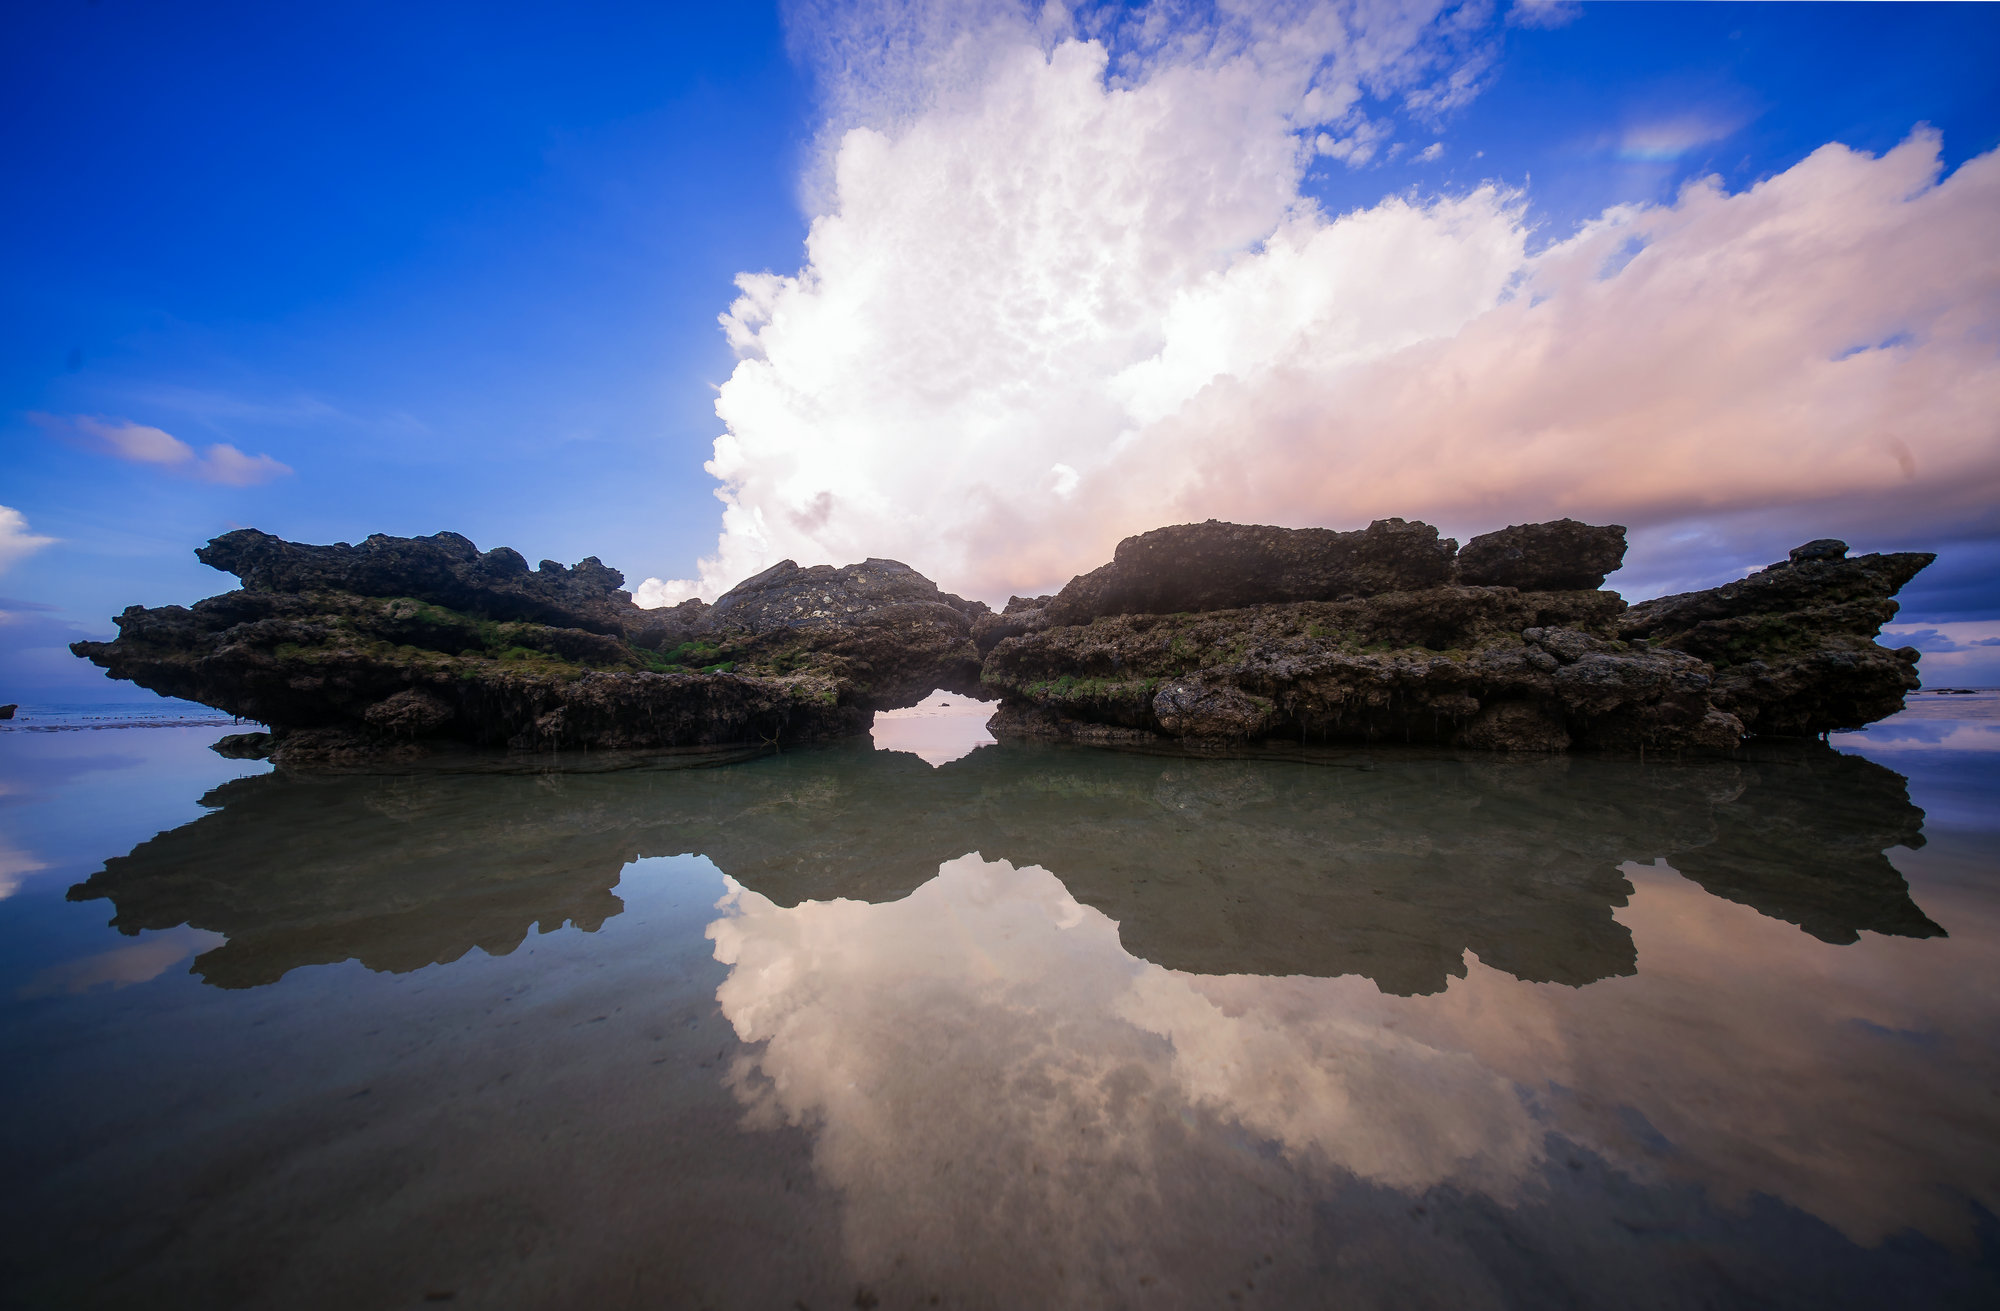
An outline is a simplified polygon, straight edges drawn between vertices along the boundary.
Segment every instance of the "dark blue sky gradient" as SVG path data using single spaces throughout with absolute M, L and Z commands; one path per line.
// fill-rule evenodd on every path
M 1555 30 L 1508 29 L 1503 57 L 1478 98 L 1434 130 L 1430 124 L 1405 121 L 1403 137 L 1415 150 L 1437 139 L 1446 150 L 1433 164 L 1403 158 L 1357 172 L 1323 161 L 1314 190 L 1333 212 L 1372 205 L 1387 191 L 1461 192 L 1490 179 L 1525 191 L 1544 241 L 1559 239 L 1615 203 L 1670 200 L 1685 181 L 1715 173 L 1733 192 L 1786 169 L 1829 141 L 1880 154 L 1926 121 L 1942 131 L 1948 168 L 2000 145 L 2000 79 L 1992 74 L 2000 48 L 2000 4 L 1674 4 L 1587 4 L 1583 17 Z M 1678 119 L 1707 120 L 1722 129 L 1717 136 L 1672 159 L 1623 158 L 1618 146 L 1626 131 Z
M 0 425 L 11 471 L 2 501 L 26 512 L 36 531 L 64 539 L 0 578 L 0 595 L 58 604 L 99 628 L 124 603 L 193 599 L 223 581 L 189 555 L 192 546 L 238 522 L 316 541 L 450 528 L 539 555 L 665 564 L 711 545 L 717 507 L 700 467 L 717 429 L 710 390 L 733 364 L 715 324 L 738 270 L 797 266 L 805 225 L 793 197 L 808 109 L 771 10 L 758 6 L 498 7 L 489 5 L 397 6 L 153 6 L 108 2 L 21 13 L 0 78 L 11 203 L 0 209 L 7 270 L 0 278 Z M 54 441 L 25 417 L 32 411 L 108 414 L 159 426 L 198 446 L 221 440 L 286 461 L 297 475 L 250 489 L 207 486 Z
M 239 523 L 314 542 L 450 529 L 565 562 L 596 553 L 632 577 L 682 575 L 713 543 L 720 511 L 701 465 L 718 430 L 711 394 L 734 364 L 715 325 L 740 270 L 796 270 L 806 229 L 796 184 L 815 121 L 804 77 L 786 61 L 776 10 L 761 4 L 155 4 L 62 2 L 13 10 L 0 56 L 0 177 L 0 447 L 7 457 L 0 499 L 58 542 L 0 575 L 0 598 L 49 608 L 0 632 L 0 660 L 24 688 L 84 685 L 43 652 L 74 627 L 99 635 L 125 604 L 186 602 L 228 586 L 191 557 L 193 546 Z M 2000 5 L 1597 5 L 1557 30 L 1498 28 L 1503 56 L 1479 98 L 1440 124 L 1403 123 L 1404 154 L 1355 171 L 1324 160 L 1311 186 L 1332 211 L 1371 205 L 1390 192 L 1458 192 L 1490 178 L 1523 189 L 1547 240 L 1614 203 L 1666 199 L 1688 178 L 1715 171 L 1734 189 L 1786 168 L 1828 140 L 1880 152 L 1926 121 L 1940 127 L 1951 164 L 2000 144 Z M 218 487 L 117 460 L 49 435 L 32 413 L 109 415 L 279 458 L 297 472 L 259 487 Z M 1994 571 L 1941 568 L 1936 607 L 1953 618 L 2000 617 Z M 1686 151 L 1631 158 L 1627 129 L 1681 119 L 1714 129 Z M 1410 158 L 1433 139 L 1444 144 L 1435 163 Z

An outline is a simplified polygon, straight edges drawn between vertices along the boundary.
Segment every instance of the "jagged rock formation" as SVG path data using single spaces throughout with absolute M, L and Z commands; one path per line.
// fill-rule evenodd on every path
M 1716 670 L 1712 701 L 1758 734 L 1799 736 L 1869 723 L 1902 710 L 1904 692 L 1915 687 L 1916 648 L 1885 649 L 1873 640 L 1899 610 L 1892 597 L 1935 557 L 1928 553 L 1872 554 L 1848 560 L 1843 542 L 1824 538 L 1793 550 L 1788 560 L 1718 588 L 1634 604 L 1617 625 L 1619 637 L 1696 656 Z
M 1463 552 L 1429 526 L 1387 519 L 1355 534 L 1209 523 L 1157 530 L 1122 542 L 1112 564 L 1077 578 L 1051 599 L 1014 599 L 1002 614 L 979 619 L 973 635 L 986 655 L 982 681 L 1004 701 L 994 732 L 1092 742 L 1191 740 L 1412 741 L 1506 750 L 1734 748 L 1749 734 L 1804 736 L 1865 724 L 1900 709 L 1904 692 L 1916 686 L 1914 649 L 1886 650 L 1871 640 L 1898 609 L 1891 597 L 1934 556 L 1916 553 L 1845 559 L 1845 544 L 1821 540 L 1737 584 L 1634 606 L 1598 586 L 1623 560 L 1624 528 L 1566 521 L 1516 526 L 1473 539 Z
M 716 600 L 648 611 L 633 605 L 620 573 L 592 557 L 571 568 L 478 547 L 458 534 L 306 547 L 248 529 L 220 536 L 196 554 L 243 579 L 244 588 L 188 607 L 128 608 L 117 641 L 72 647 L 119 677 L 270 725 L 221 749 L 300 761 L 413 751 L 432 741 L 521 748 L 657 748 L 809 740 L 866 731 L 872 711 L 912 704 L 934 689 L 1001 694 L 995 732 L 1103 743 L 1190 740 L 1410 741 L 1504 750 L 1735 748 L 1747 735 L 1809 736 L 1893 714 L 1915 682 L 1915 650 L 1886 651 L 1872 640 L 1897 608 L 1892 596 L 1934 557 L 1918 553 L 1847 558 L 1844 543 L 1822 540 L 1735 584 L 1632 606 L 1599 585 L 1623 561 L 1624 529 L 1566 520 L 1508 527 L 1458 546 L 1429 525 L 1388 518 L 1356 532 L 1208 523 L 1159 529 L 1121 542 L 1113 561 L 1046 597 L 1012 598 L 1003 613 L 943 592 L 908 566 L 879 558 L 840 568 L 779 563 Z
M 520 553 L 502 546 L 482 554 L 468 538 L 447 531 L 425 538 L 368 537 L 359 547 L 296 544 L 253 529 L 240 529 L 220 536 L 195 552 L 198 559 L 214 568 L 238 576 L 247 592 L 260 594 L 332 592 L 368 597 L 403 597 L 497 621 L 525 621 L 546 626 L 624 637 L 630 617 L 630 595 L 619 591 L 624 576 L 592 556 L 570 569 L 547 559 L 532 573 Z
M 301 546 L 249 529 L 218 537 L 196 554 L 206 563 L 239 574 L 244 588 L 185 607 L 131 608 L 119 617 L 115 642 L 77 642 L 71 649 L 121 678 L 271 726 L 271 735 L 245 735 L 223 749 L 299 762 L 405 755 L 441 742 L 518 748 L 664 748 L 813 739 L 865 731 L 873 710 L 913 703 L 935 687 L 971 688 L 979 671 L 970 625 L 987 607 L 946 594 L 899 562 L 873 560 L 841 570 L 777 566 L 707 606 L 697 600 L 664 612 L 633 606 L 620 574 L 592 557 L 569 569 L 546 560 L 532 573 L 520 555 L 503 547 L 483 553 L 457 533 L 416 539 L 373 536 L 359 546 Z

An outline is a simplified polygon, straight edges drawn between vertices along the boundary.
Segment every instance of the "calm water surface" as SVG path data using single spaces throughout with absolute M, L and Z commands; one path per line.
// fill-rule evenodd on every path
M 1986 1306 L 2000 1297 L 2000 695 L 1914 697 L 1911 711 L 1866 733 L 1718 762 L 1498 758 L 1384 750 L 1203 758 L 985 744 L 977 710 L 935 699 L 868 742 L 707 768 L 598 756 L 540 769 L 290 776 L 208 751 L 227 723 L 174 711 L 137 724 L 72 706 L 0 726 L 0 1302 L 29 1307 L 1485 1307 Z

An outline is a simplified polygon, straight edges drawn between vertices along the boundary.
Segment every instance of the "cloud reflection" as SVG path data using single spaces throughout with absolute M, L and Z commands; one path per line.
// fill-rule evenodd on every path
M 708 933 L 731 971 L 717 998 L 740 1038 L 763 1048 L 739 1061 L 732 1079 L 754 1125 L 815 1125 L 815 1167 L 844 1194 L 848 1253 L 863 1274 L 913 1264 L 919 1285 L 965 1276 L 928 1263 L 982 1260 L 1017 1288 L 1036 1283 L 1031 1273 L 1092 1270 L 1110 1286 L 1144 1275 L 1114 1255 L 1157 1247 L 1157 1234 L 1186 1227 L 1186 1200 L 1167 1195 L 1170 1180 L 1243 1173 L 1198 1168 L 1206 1152 L 1240 1153 L 1215 1126 L 1233 1124 L 1279 1144 L 1300 1166 L 1415 1190 L 1451 1180 L 1503 1187 L 1539 1159 L 1538 1135 L 1515 1087 L 1466 1056 L 1337 1017 L 1305 1030 L 1218 1008 L 1181 976 L 1127 955 L 1110 918 L 1077 902 L 1051 873 L 971 854 L 942 864 L 936 878 L 902 900 L 879 905 L 837 899 L 785 908 L 733 882 Z
M 732 1082 L 753 1126 L 802 1125 L 816 1129 L 816 1170 L 845 1197 L 848 1253 L 865 1276 L 911 1266 L 918 1284 L 947 1276 L 924 1266 L 934 1252 L 1073 1269 L 1185 1223 L 1158 1192 L 1162 1180 L 1203 1176 L 1203 1153 L 1225 1152 L 1207 1178 L 1257 1176 L 1263 1188 L 1386 1186 L 1417 1198 L 1443 1187 L 1517 1208 L 1546 1201 L 1553 1156 L 1592 1151 L 1641 1185 L 1690 1184 L 1732 1210 L 1765 1193 L 1822 1219 L 1865 1246 L 1913 1227 L 1949 1241 L 1971 1237 L 1969 1200 L 2000 1206 L 1993 1151 L 1972 1140 L 1997 1064 L 1978 1038 L 1980 1004 L 1964 990 L 2000 981 L 1976 946 L 1870 936 L 1855 947 L 1828 946 L 1747 908 L 1708 896 L 1665 865 L 1626 867 L 1637 892 L 1619 917 L 1634 933 L 1644 970 L 1582 988 L 1525 981 L 1475 961 L 1438 996 L 1394 997 L 1360 977 L 1209 976 L 1171 971 L 1128 954 L 1115 921 L 1076 900 L 1054 874 L 972 854 L 942 864 L 936 878 L 897 902 L 809 901 L 787 908 L 733 882 L 708 933 L 730 973 L 717 997 L 751 1054 L 739 1059 Z M 1938 1058 L 1966 1067 L 1943 1079 L 1925 1073 Z M 1049 1250 L 1000 1250 L 1030 1238 Z

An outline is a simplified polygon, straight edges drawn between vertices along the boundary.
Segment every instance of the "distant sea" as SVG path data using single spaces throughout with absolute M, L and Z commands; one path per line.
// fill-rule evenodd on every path
M 0 731 L 39 731 L 43 732 L 146 727 L 201 727 L 250 723 L 198 703 L 163 697 L 144 702 L 21 702 L 11 720 L 0 721 Z

